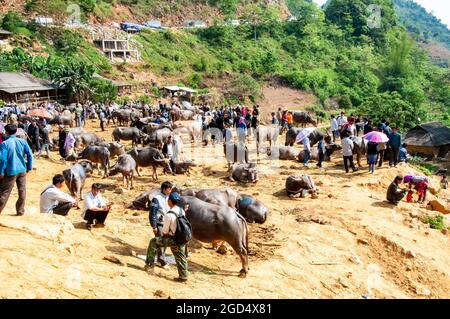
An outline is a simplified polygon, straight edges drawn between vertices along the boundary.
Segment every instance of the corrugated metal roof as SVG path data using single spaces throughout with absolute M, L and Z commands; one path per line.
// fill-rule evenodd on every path
M 13 34 L 12 33 L 3 29 L 0 28 L 0 34 L 9 35 Z
M 450 144 L 450 129 L 446 126 L 439 122 L 431 122 L 419 125 L 418 125 L 409 131 L 408 132 L 405 137 L 404 142 L 410 145 L 426 146 L 437 147 Z
M 37 78 L 27 73 L 4 72 L 0 72 L 0 91 L 4 91 L 11 94 L 22 92 L 31 91 L 44 91 L 56 89 L 54 88 L 49 81 Z

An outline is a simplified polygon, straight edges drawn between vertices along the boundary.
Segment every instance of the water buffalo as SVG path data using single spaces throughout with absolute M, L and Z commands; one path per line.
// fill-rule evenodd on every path
M 62 172 L 67 187 L 71 193 L 72 196 L 79 196 L 80 201 L 83 199 L 82 195 L 82 191 L 88 174 L 93 172 L 92 162 L 86 160 L 82 160 Z
M 170 161 L 169 159 L 165 159 L 162 153 L 157 149 L 149 147 L 151 148 L 139 149 L 135 148 L 127 153 L 133 157 L 136 162 L 136 171 L 139 177 L 140 175 L 138 168 L 139 166 L 143 167 L 147 167 L 152 166 L 153 170 L 153 174 L 152 176 L 155 181 L 157 181 L 158 177 L 156 169 L 159 166 L 163 167 L 165 171 L 167 171 L 173 174 L 172 170 L 169 163 Z
M 325 145 L 326 151 L 324 155 L 324 161 L 329 161 L 333 153 L 338 150 L 341 150 L 342 148 L 340 145 L 333 143 Z M 319 154 L 317 146 L 316 148 L 312 148 L 310 156 L 311 156 L 310 159 L 313 160 L 318 161 L 319 159 Z M 305 155 L 305 151 L 301 151 L 297 156 L 298 161 L 303 163 L 304 161 Z
M 77 146 L 81 145 L 86 146 L 88 146 L 94 144 L 98 142 L 102 142 L 105 140 L 94 133 L 82 133 L 77 135 L 75 136 L 77 137 L 73 136 L 75 137 Z
M 108 148 L 102 146 L 90 145 L 85 148 L 77 157 L 77 159 L 85 159 L 89 160 L 94 163 L 99 164 L 99 162 L 104 170 L 104 173 L 103 178 L 108 177 L 109 165 L 110 152 L 109 152 Z M 97 165 L 97 169 L 99 172 L 99 169 Z
M 317 119 L 314 118 L 309 112 L 303 111 L 293 111 L 292 116 L 293 114 L 293 120 L 294 124 L 299 124 L 303 126 L 306 124 L 312 124 L 313 126 L 317 126 Z
M 192 189 L 182 190 L 181 194 L 185 196 L 193 196 L 198 198 L 206 202 L 217 205 L 227 206 L 236 209 L 237 207 L 237 203 L 239 196 L 237 192 L 230 188 L 221 188 L 217 189 Z
M 244 278 L 249 271 L 248 262 L 248 227 L 244 217 L 227 206 L 211 204 L 192 196 L 182 196 L 182 200 L 181 204 L 188 207 L 186 212 L 186 216 L 192 226 L 194 238 L 202 242 L 211 243 L 219 241 L 226 241 L 240 257 L 242 265 L 239 276 Z
M 261 201 L 257 200 L 251 196 L 244 194 L 240 194 L 237 203 L 237 207 L 238 211 L 248 222 L 252 223 L 254 222 L 263 224 L 266 221 L 268 213 L 268 209 Z
M 160 188 L 156 188 L 142 193 L 138 196 L 136 198 L 132 203 L 131 208 L 148 211 L 149 207 L 149 203 L 154 196 L 160 192 Z
M 147 135 L 135 127 L 117 127 L 112 131 L 113 140 L 117 142 L 120 142 L 120 140 L 131 140 L 133 146 L 141 143 L 141 139 L 146 137 Z
M 162 144 L 166 143 L 168 137 L 172 135 L 172 131 L 173 130 L 168 127 L 164 127 L 154 130 L 147 135 L 143 142 L 144 146 L 149 144 L 155 147 L 156 148 L 162 148 Z
M 331 143 L 332 141 L 331 136 L 330 136 L 328 131 L 323 131 L 319 129 L 315 129 L 309 136 L 310 141 L 310 145 L 313 146 L 319 141 L 319 137 L 323 135 L 325 143 Z M 302 129 L 296 128 L 293 127 L 287 131 L 286 136 L 285 142 L 285 146 L 293 146 L 295 142 L 296 138 L 298 134 Z
M 363 138 L 361 137 L 357 137 L 353 136 L 355 137 L 351 137 L 351 141 L 352 140 L 354 144 L 353 153 L 356 157 L 357 163 L 359 167 L 362 167 L 361 162 L 362 155 L 366 154 L 366 150 L 367 146 Z
M 123 154 L 121 155 L 120 155 L 116 164 L 112 167 L 110 171 L 110 175 L 115 175 L 120 172 L 121 173 L 122 173 L 123 178 L 123 182 L 124 186 L 126 180 L 126 185 L 129 190 L 130 188 L 130 183 L 131 185 L 131 189 L 134 189 L 133 183 L 134 173 L 135 169 L 136 171 L 136 162 L 131 155 L 127 154 Z
M 256 165 L 256 163 L 251 163 L 239 164 L 235 163 L 237 164 L 233 164 L 230 170 L 230 174 L 229 179 L 232 181 L 237 181 L 246 183 L 249 182 L 256 183 L 258 180 L 258 175 Z
M 192 161 L 183 161 L 177 162 L 173 161 L 174 172 L 177 174 L 185 174 L 189 176 L 190 174 L 190 167 L 195 167 L 198 165 Z
M 117 109 L 119 110 L 114 110 L 111 115 L 112 121 L 117 120 L 119 126 L 127 125 L 130 120 L 130 116 L 132 112 L 131 109 Z
M 93 145 L 107 147 L 110 153 L 111 158 L 113 158 L 117 156 L 119 156 L 125 153 L 125 149 L 124 145 L 123 145 L 118 142 L 97 142 Z
M 255 136 L 256 142 L 256 146 L 257 154 L 259 154 L 260 147 L 260 143 L 263 142 L 268 141 L 269 143 L 269 147 L 272 147 L 272 142 L 276 142 L 278 138 L 280 130 L 280 128 L 278 127 L 267 127 L 261 126 L 257 128 Z
M 299 174 L 297 175 L 293 175 L 289 176 L 286 180 L 285 187 L 287 193 L 289 197 L 303 197 L 307 192 L 311 193 L 312 198 L 316 198 L 317 189 L 313 181 L 309 175 L 303 174 Z
M 66 125 L 73 127 L 73 116 L 71 115 L 58 115 L 53 118 L 54 119 L 49 120 L 48 124 Z
M 186 134 L 190 136 L 192 141 L 195 141 L 197 137 L 197 139 L 201 138 L 202 134 L 202 123 L 201 123 L 197 121 L 186 121 L 182 122 L 178 121 L 173 123 L 174 132 L 178 134 Z
M 231 163 L 248 163 L 249 161 L 249 153 L 248 149 L 246 145 L 241 143 L 236 144 L 231 142 L 229 142 L 224 144 L 224 152 L 228 165 L 229 169 L 231 165 Z
M 269 148 L 267 149 L 267 153 L 271 158 L 281 160 L 295 160 L 300 152 L 300 150 L 296 148 L 288 146 L 274 146 L 276 147 Z

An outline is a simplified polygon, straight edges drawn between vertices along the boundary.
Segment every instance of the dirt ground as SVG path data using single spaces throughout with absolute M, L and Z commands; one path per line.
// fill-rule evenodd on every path
M 14 207 L 17 191 L 13 191 L 7 206 L 0 218 L 0 297 L 5 298 L 304 298 L 450 298 L 450 238 L 449 233 L 431 229 L 419 219 L 425 215 L 437 215 L 419 204 L 402 202 L 396 207 L 384 201 L 386 188 L 397 174 L 418 173 L 408 166 L 386 167 L 377 170 L 374 175 L 368 174 L 366 165 L 356 173 L 345 174 L 339 153 L 321 169 L 315 168 L 315 162 L 307 170 L 294 161 L 270 162 L 264 154 L 259 156 L 260 180 L 256 184 L 246 185 L 227 180 L 227 170 L 220 146 L 195 147 L 186 141 L 184 146 L 185 156 L 194 158 L 199 166 L 193 169 L 191 176 L 177 175 L 176 177 L 165 175 L 159 170 L 160 182 L 156 183 L 151 180 L 149 168 L 143 169 L 143 177 L 137 177 L 134 190 L 123 190 L 119 175 L 104 179 L 95 172 L 87 181 L 85 194 L 94 180 L 105 185 L 104 197 L 114 203 L 105 228 L 86 229 L 79 210 L 72 210 L 67 217 L 39 214 L 39 195 L 54 174 L 59 173 L 71 164 L 60 161 L 57 153 L 53 152 L 50 159 L 36 159 L 35 168 L 27 177 L 28 186 L 26 215 L 16 218 Z M 148 243 L 153 236 L 148 222 L 148 212 L 132 210 L 128 206 L 137 195 L 150 188 L 157 187 L 163 180 L 170 180 L 179 186 L 212 188 L 227 186 L 257 197 L 271 209 L 266 224 L 249 224 L 250 270 L 246 279 L 237 277 L 241 266 L 238 256 L 229 247 L 227 255 L 221 255 L 211 249 L 211 245 L 195 241 L 190 245 L 189 266 L 189 282 L 180 284 L 171 280 L 178 275 L 174 265 L 167 270 L 156 268 L 156 275 L 149 275 L 143 271 L 144 261 L 135 256 L 145 254 Z M 284 192 L 284 183 L 289 174 L 307 173 L 312 176 L 320 191 L 318 198 L 289 199 Z M 111 127 L 104 133 L 100 132 L 98 123 L 90 122 L 87 129 L 111 140 Z M 448 203 L 449 190 L 440 192 L 439 197 Z M 256 153 L 250 157 L 256 161 Z

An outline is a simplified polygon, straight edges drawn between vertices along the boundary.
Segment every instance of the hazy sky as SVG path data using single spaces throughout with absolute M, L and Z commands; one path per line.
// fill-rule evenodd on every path
M 450 1 L 448 0 L 413 0 L 423 6 L 428 12 L 432 12 L 433 10 L 434 15 L 450 28 Z M 313 0 L 317 3 L 321 5 L 325 3 L 328 0 Z

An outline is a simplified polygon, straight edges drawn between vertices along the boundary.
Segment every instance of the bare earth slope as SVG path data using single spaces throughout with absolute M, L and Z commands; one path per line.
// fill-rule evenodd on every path
M 143 254 L 152 235 L 149 225 L 147 212 L 131 210 L 127 207 L 140 192 L 160 184 L 151 181 L 150 170 L 144 168 L 143 177 L 137 178 L 136 189 L 131 191 L 121 190 L 121 178 L 117 175 L 105 180 L 95 173 L 87 182 L 85 193 L 94 180 L 107 185 L 104 196 L 114 203 L 105 228 L 88 231 L 77 210 L 71 211 L 68 217 L 39 215 L 39 194 L 55 174 L 60 172 L 70 164 L 58 160 L 57 153 L 52 153 L 53 160 L 36 159 L 36 170 L 28 175 L 28 194 L 26 215 L 22 217 L 13 216 L 17 191 L 13 192 L 7 207 L 0 217 L 0 297 L 7 298 L 193 298 L 360 298 L 367 293 L 370 298 L 450 298 L 450 236 L 440 231 L 430 229 L 419 220 L 420 215 L 435 214 L 415 204 L 401 203 L 396 208 L 384 201 L 386 188 L 396 174 L 415 172 L 407 166 L 378 169 L 373 177 L 365 171 L 345 175 L 339 155 L 322 170 L 314 168 L 307 169 L 320 188 L 319 198 L 289 199 L 284 193 L 284 182 L 287 175 L 306 171 L 299 163 L 282 161 L 280 168 L 268 169 L 270 162 L 261 154 L 258 162 L 262 172 L 258 184 L 245 185 L 228 182 L 225 161 L 196 158 L 201 166 L 196 168 L 190 177 L 160 175 L 160 180 L 171 180 L 181 186 L 198 187 L 213 187 L 230 186 L 240 191 L 255 195 L 270 207 L 270 216 L 264 225 L 250 225 L 250 272 L 245 280 L 237 277 L 241 265 L 238 256 L 229 249 L 227 255 L 221 255 L 210 249 L 210 245 L 195 241 L 191 244 L 189 258 L 190 280 L 184 285 L 172 281 L 177 274 L 174 265 L 168 270 L 156 269 L 157 276 L 147 275 L 142 269 L 144 262 L 135 256 Z M 210 146 L 206 150 L 200 148 L 202 154 L 221 154 L 223 148 Z M 104 133 L 99 133 L 98 123 L 94 123 L 95 131 L 110 140 L 111 127 Z M 186 156 L 190 157 L 190 145 L 185 143 Z M 448 191 L 439 195 L 448 201 Z

